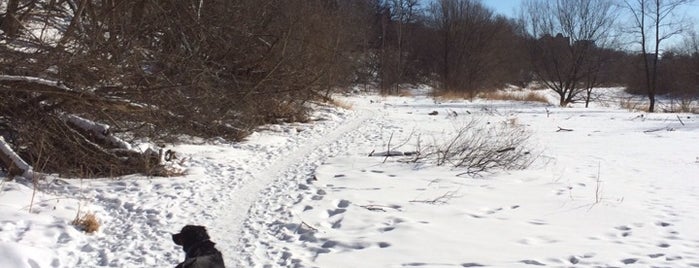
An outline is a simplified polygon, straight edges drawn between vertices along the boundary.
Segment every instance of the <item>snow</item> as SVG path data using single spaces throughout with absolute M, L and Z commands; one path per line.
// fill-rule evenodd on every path
M 699 267 L 699 211 L 699 118 L 694 114 L 648 114 L 620 109 L 617 102 L 595 103 L 589 108 L 575 107 L 563 108 L 542 104 L 483 100 L 434 102 L 422 87 L 409 97 L 385 97 L 369 94 L 338 97 L 353 110 L 318 106 L 312 122 L 265 126 L 241 143 L 185 144 L 173 146 L 188 174 L 182 177 L 159 178 L 134 175 L 113 179 L 86 180 L 49 177 L 35 184 L 22 178 L 0 183 L 0 267 L 173 267 L 184 259 L 184 253 L 169 237 L 186 224 L 205 225 L 229 267 L 524 267 L 545 265 L 555 267 Z M 476 120 L 482 124 L 517 124 L 532 134 L 528 145 L 538 158 L 525 170 L 494 171 L 474 177 L 462 175 L 463 169 L 404 161 L 415 156 L 369 157 L 370 152 L 417 152 L 418 136 L 422 146 L 450 139 L 460 128 Z M 86 235 L 70 224 L 79 212 L 94 212 L 101 223 L 100 231 Z M 601 92 L 620 95 L 619 90 L 607 89 Z M 559 127 L 574 131 L 557 131 Z

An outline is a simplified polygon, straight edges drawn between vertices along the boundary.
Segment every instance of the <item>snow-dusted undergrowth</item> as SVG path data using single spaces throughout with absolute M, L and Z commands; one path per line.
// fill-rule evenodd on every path
M 645 114 L 606 107 L 580 108 L 560 108 L 536 104 L 480 100 L 437 103 L 419 93 L 414 97 L 351 96 L 341 98 L 354 109 L 319 108 L 312 123 L 270 126 L 238 144 L 180 145 L 174 147 L 189 172 L 186 177 L 150 178 L 135 176 L 102 180 L 50 179 L 40 183 L 32 204 L 32 183 L 21 180 L 1 182 L 0 191 L 0 267 L 174 267 L 185 255 L 169 238 L 185 224 L 206 225 L 229 267 L 525 267 L 529 266 L 576 267 L 699 267 L 699 213 L 695 212 L 699 202 L 699 119 L 693 114 Z M 530 144 L 541 153 L 527 170 L 491 172 L 479 177 L 459 176 L 464 170 L 424 163 L 410 163 L 399 157 L 369 157 L 369 152 L 386 150 L 390 141 L 396 151 L 416 151 L 418 141 L 438 144 L 456 133 L 460 126 L 475 119 L 485 124 L 516 124 L 531 132 Z M 95 212 L 101 223 L 101 230 L 91 235 L 83 234 L 70 224 L 78 210 Z

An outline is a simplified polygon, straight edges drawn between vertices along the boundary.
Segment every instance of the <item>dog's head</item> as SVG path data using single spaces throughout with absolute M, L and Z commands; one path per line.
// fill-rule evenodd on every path
M 205 241 L 210 239 L 205 227 L 203 226 L 189 225 L 185 225 L 179 233 L 171 235 L 175 244 L 182 246 L 187 246 L 201 241 Z

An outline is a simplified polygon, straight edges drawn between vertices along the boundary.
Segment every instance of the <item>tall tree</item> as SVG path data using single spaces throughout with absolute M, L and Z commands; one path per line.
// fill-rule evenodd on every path
M 532 39 L 530 43 L 530 50 L 532 62 L 532 68 L 539 81 L 554 91 L 559 95 L 560 105 L 564 106 L 574 101 L 579 94 L 596 86 L 602 58 L 598 56 L 602 48 L 612 45 L 614 23 L 617 16 L 617 10 L 612 0 L 593 0 L 581 1 L 559 0 L 552 1 L 544 0 L 530 0 L 523 3 L 521 19 L 526 30 Z
M 641 60 L 643 61 L 646 92 L 649 102 L 648 112 L 654 112 L 658 90 L 658 63 L 660 58 L 661 46 L 663 42 L 683 32 L 687 27 L 683 19 L 675 14 L 678 9 L 684 5 L 694 2 L 694 0 L 624 0 L 625 5 L 631 16 L 634 30 L 632 30 L 636 37 L 641 50 Z

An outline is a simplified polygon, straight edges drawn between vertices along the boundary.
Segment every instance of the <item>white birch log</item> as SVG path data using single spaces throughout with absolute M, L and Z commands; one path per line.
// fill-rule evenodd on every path
M 111 145 L 121 149 L 132 151 L 133 149 L 131 145 L 127 142 L 119 138 L 114 136 L 109 133 L 110 126 L 105 124 L 98 123 L 75 115 L 68 115 L 64 116 L 65 120 L 82 129 L 90 132 L 97 137 L 97 138 L 107 142 Z
M 21 82 L 26 82 L 38 84 L 57 88 L 66 91 L 74 91 L 67 87 L 59 81 L 54 81 L 37 77 L 25 76 L 4 75 L 0 75 L 0 81 Z
M 34 172 L 32 167 L 28 164 L 20 157 L 19 157 L 4 139 L 4 138 L 0 136 L 0 154 L 2 154 L 0 157 L 3 161 L 7 165 L 11 172 L 13 168 L 17 169 L 22 173 L 10 175 L 20 175 L 25 178 L 32 180 L 34 179 L 35 175 L 41 175 L 41 174 Z

